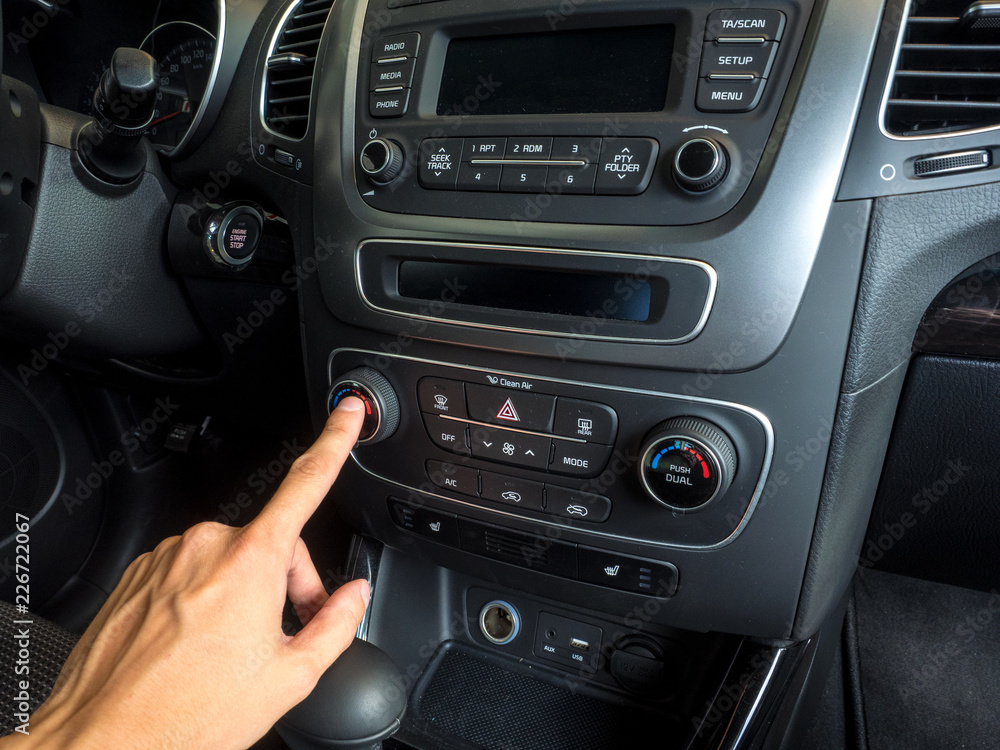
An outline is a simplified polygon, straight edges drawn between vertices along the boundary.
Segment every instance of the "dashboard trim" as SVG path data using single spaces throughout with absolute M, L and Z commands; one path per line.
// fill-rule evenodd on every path
M 765 434 L 765 447 L 760 476 L 746 511 L 730 535 L 712 545 L 689 545 L 629 537 L 573 526 L 571 530 L 587 536 L 656 547 L 663 549 L 679 549 L 704 551 L 720 549 L 732 543 L 742 532 L 760 501 L 769 475 L 774 453 L 775 441 L 773 426 L 765 414 L 751 407 L 728 401 L 672 393 L 529 374 L 403 355 L 396 355 L 353 347 L 342 347 L 331 352 L 327 364 L 327 380 L 332 384 L 333 362 L 338 354 L 351 353 L 446 367 L 544 382 L 669 398 L 689 402 L 727 407 L 744 412 L 759 423 Z M 524 517 L 497 508 L 489 507 L 413 487 L 383 476 L 367 468 L 352 450 L 351 458 L 360 469 L 371 477 L 416 494 L 441 500 L 524 522 Z M 566 524 L 532 518 L 531 522 L 566 531 Z
M 704 330 L 714 305 L 718 284 L 718 273 L 709 263 L 702 261 L 664 256 L 555 248 L 423 240 L 414 240 L 391 238 L 373 238 L 359 241 L 354 254 L 354 268 L 357 291 L 365 305 L 374 311 L 394 316 L 439 323 L 511 333 L 529 334 L 568 339 L 577 339 L 649 344 L 683 344 L 696 338 Z M 371 301 L 365 291 L 361 271 L 360 255 L 362 248 L 371 243 L 392 243 L 404 245 L 420 245 L 433 244 L 454 248 L 493 250 L 541 254 L 566 255 L 609 258 L 693 266 L 703 271 L 708 278 L 709 286 L 703 310 L 693 330 L 685 336 L 671 339 L 656 339 L 581 333 L 496 325 L 395 310 L 379 306 Z

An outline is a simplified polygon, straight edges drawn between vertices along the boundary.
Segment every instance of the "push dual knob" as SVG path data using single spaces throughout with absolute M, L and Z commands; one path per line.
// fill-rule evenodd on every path
M 382 374 L 370 367 L 361 367 L 348 372 L 335 381 L 328 394 L 328 411 L 332 412 L 343 399 L 353 395 L 365 404 L 365 417 L 359 437 L 359 444 L 365 445 L 379 442 L 391 436 L 397 429 L 400 419 L 400 409 L 398 399 L 392 386 Z
M 647 437 L 641 450 L 640 479 L 647 493 L 657 502 L 671 509 L 685 511 L 700 508 L 726 492 L 733 480 L 737 466 L 736 453 L 731 441 L 719 428 L 704 420 L 687 417 L 670 419 L 657 426 Z

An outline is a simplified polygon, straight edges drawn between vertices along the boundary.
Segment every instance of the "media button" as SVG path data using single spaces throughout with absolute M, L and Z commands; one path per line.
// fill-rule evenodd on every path
M 420 145 L 419 183 L 425 188 L 440 189 L 455 189 L 463 150 L 463 139 L 457 138 L 425 139 Z
M 658 152 L 658 142 L 647 138 L 616 138 L 604 140 L 595 185 L 595 193 L 606 195 L 632 195 L 641 194 L 649 185 Z
M 518 166 L 504 165 L 500 181 L 500 188 L 502 192 L 541 193 L 545 191 L 548 169 L 544 166 Z
M 467 416 L 463 386 L 462 382 L 437 378 L 424 377 L 418 382 L 418 401 L 421 411 L 426 413 L 464 418 Z
M 551 440 L 546 437 L 525 434 L 513 431 L 479 425 L 470 425 L 472 453 L 474 457 L 525 467 L 544 470 L 548 462 Z
M 531 138 L 507 138 L 504 159 L 531 160 L 548 160 L 551 156 L 553 138 L 549 137 L 535 137 Z
M 556 439 L 552 441 L 555 446 L 552 464 L 549 468 L 550 472 L 572 476 L 591 477 L 597 476 L 604 469 L 611 455 L 612 447 L 593 443 L 578 443 Z
M 387 87 L 400 87 L 409 88 L 412 82 L 414 63 L 412 57 L 403 61 L 391 63 L 372 63 L 371 70 L 370 86 L 374 91 Z
M 474 159 L 502 159 L 504 156 L 506 143 L 507 139 L 503 137 L 497 138 L 467 138 L 465 150 L 463 158 L 467 161 Z
M 469 417 L 473 420 L 527 430 L 549 431 L 551 425 L 555 398 L 551 396 L 467 383 L 466 388 Z
M 502 169 L 501 165 L 490 165 L 472 164 L 468 162 L 462 162 L 459 171 L 457 186 L 459 190 L 495 192 L 499 190 Z
M 617 430 L 617 413 L 605 404 L 562 398 L 558 398 L 556 407 L 554 429 L 555 434 L 609 445 L 614 443 Z
M 478 481 L 479 473 L 476 469 L 447 462 L 429 460 L 425 463 L 428 477 L 434 485 L 460 494 L 478 497 Z
M 612 505 L 608 498 L 591 493 L 571 489 L 563 487 L 545 484 L 546 496 L 545 511 L 550 514 L 570 519 L 598 523 L 606 521 L 610 514 Z
M 482 494 L 483 499 L 538 511 L 543 510 L 543 485 L 538 482 L 481 471 L 483 489 Z
M 464 455 L 470 454 L 467 438 L 466 425 L 465 423 L 425 414 L 423 416 L 424 424 L 429 436 L 434 444 L 447 451 Z

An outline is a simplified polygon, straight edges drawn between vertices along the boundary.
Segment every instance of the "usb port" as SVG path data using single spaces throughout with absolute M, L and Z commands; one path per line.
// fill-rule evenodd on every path
M 590 647 L 589 642 L 576 638 L 570 638 L 570 647 L 576 649 L 583 651 L 589 651 Z

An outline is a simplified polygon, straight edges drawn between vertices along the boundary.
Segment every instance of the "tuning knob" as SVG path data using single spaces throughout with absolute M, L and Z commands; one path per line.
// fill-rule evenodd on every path
M 360 161 L 361 169 L 373 183 L 381 185 L 387 184 L 396 178 L 402 170 L 404 159 L 402 148 L 399 144 L 393 141 L 381 138 L 376 138 L 368 142 L 363 148 L 360 155 Z
M 669 420 L 659 425 L 647 436 L 641 451 L 640 477 L 645 490 L 657 502 L 675 510 L 692 510 L 703 506 L 725 493 L 731 484 L 737 468 L 736 454 L 732 442 L 719 428 L 706 421 L 695 418 L 683 417 Z
M 344 374 L 332 386 L 328 395 L 328 411 L 332 412 L 343 398 L 354 396 L 360 399 L 365 405 L 366 412 L 359 439 L 359 444 L 374 444 L 391 436 L 399 426 L 400 410 L 398 399 L 392 386 L 380 372 L 368 367 L 361 367 Z
M 706 192 L 718 186 L 726 176 L 729 166 L 728 154 L 722 145 L 710 138 L 696 138 L 686 142 L 677 149 L 673 164 L 673 174 L 675 182 L 682 188 L 690 192 L 701 193 Z

